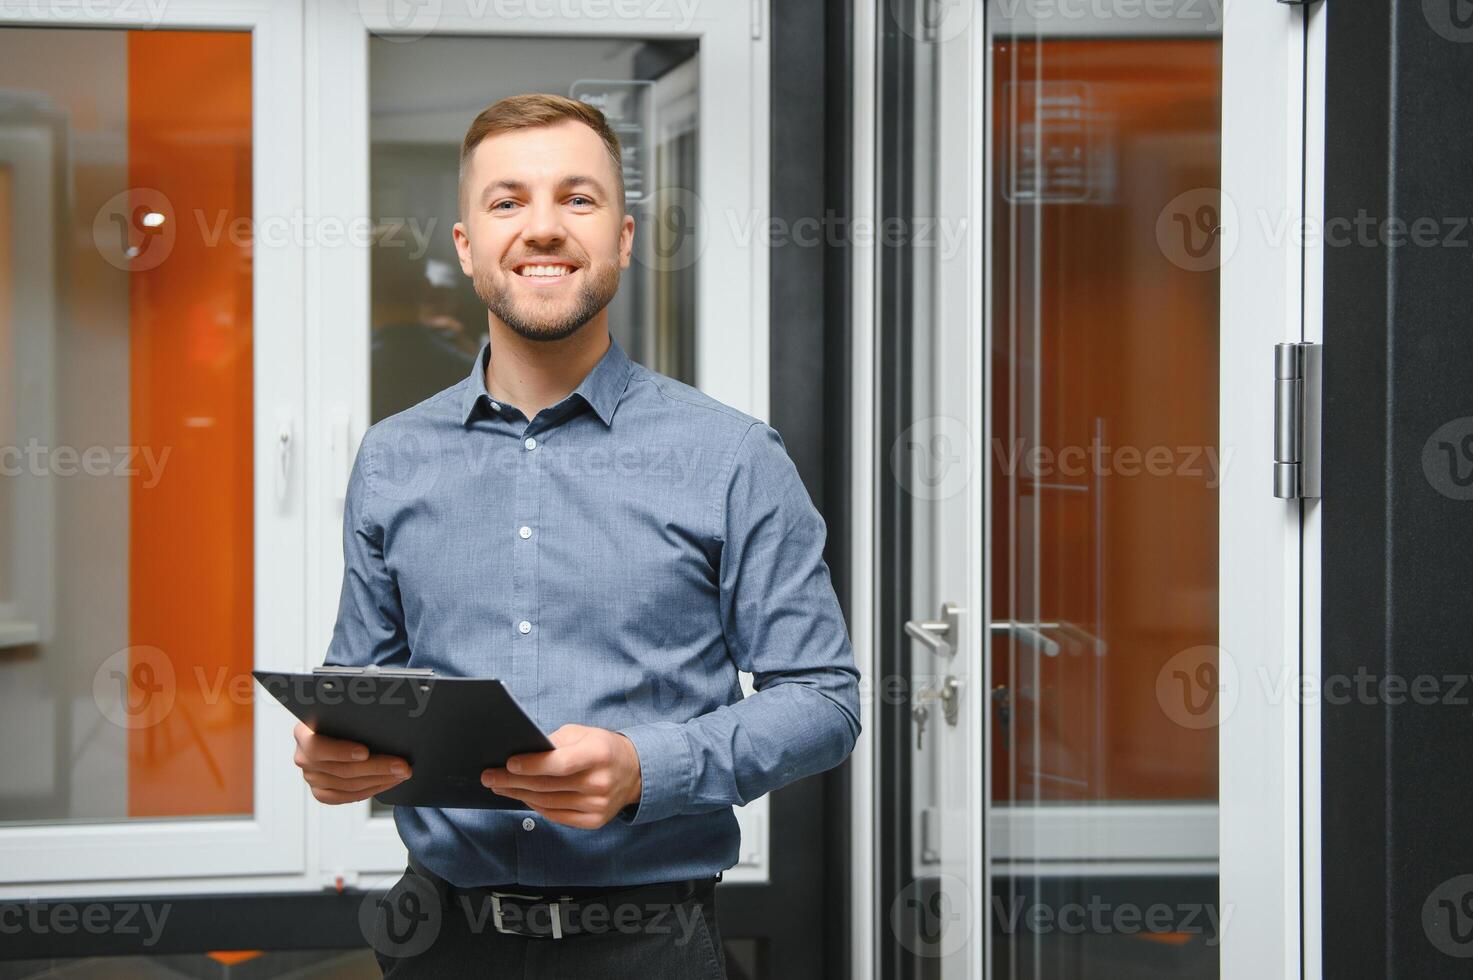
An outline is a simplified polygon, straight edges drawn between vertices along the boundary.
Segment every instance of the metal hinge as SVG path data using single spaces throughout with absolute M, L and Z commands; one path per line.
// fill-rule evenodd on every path
M 1323 345 L 1311 343 L 1282 343 L 1275 346 L 1275 427 L 1274 496 L 1287 499 L 1321 497 L 1321 429 Z

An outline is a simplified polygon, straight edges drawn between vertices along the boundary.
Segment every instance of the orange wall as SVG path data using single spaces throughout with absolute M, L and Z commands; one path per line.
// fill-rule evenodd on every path
M 208 234 L 237 218 L 251 216 L 251 38 L 243 33 L 137 31 L 128 35 L 129 187 L 163 193 L 176 232 L 167 259 L 150 269 L 147 250 L 130 276 L 131 382 L 130 422 L 135 444 L 169 454 L 157 485 L 149 488 L 146 472 L 133 479 L 130 491 L 130 644 L 160 649 L 173 667 L 174 698 L 159 697 L 156 723 L 129 732 L 128 814 L 133 817 L 250 813 L 253 799 L 252 708 L 238 692 L 253 663 L 252 275 L 249 242 L 223 235 L 212 244 Z M 140 702 L 148 675 L 135 673 L 144 659 L 136 655 L 129 669 Z

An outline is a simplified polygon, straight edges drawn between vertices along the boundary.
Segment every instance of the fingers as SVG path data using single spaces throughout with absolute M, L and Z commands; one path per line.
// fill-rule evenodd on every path
M 609 764 L 613 756 L 610 746 L 604 740 L 580 738 L 549 751 L 512 756 L 507 761 L 506 770 L 515 775 L 567 776 L 598 766 Z
M 610 787 L 605 775 L 596 770 L 583 771 L 567 776 L 535 775 L 521 775 L 509 773 L 503 769 L 490 769 L 482 773 L 482 784 L 499 792 L 505 789 L 512 789 L 545 792 L 571 792 L 596 794 L 606 792 Z
M 399 785 L 413 773 L 405 759 L 388 755 L 370 755 L 366 747 L 360 744 L 317 734 L 303 723 L 299 723 L 294 732 L 297 743 L 294 762 L 302 771 L 304 781 L 311 787 L 314 797 L 324 803 L 337 804 L 360 801 Z
M 305 723 L 299 722 L 293 732 L 298 746 L 299 754 L 315 762 L 346 762 L 367 760 L 369 756 L 368 748 L 360 743 L 337 739 L 315 733 Z
M 344 778 L 321 772 L 309 770 L 303 773 L 303 778 L 310 786 L 337 791 L 354 793 L 369 791 L 369 795 L 397 785 L 403 781 L 403 777 L 395 777 L 387 779 L 381 775 Z
M 557 748 L 574 743 L 580 740 L 593 729 L 586 726 L 575 724 L 564 724 L 548 735 L 549 741 Z
M 355 778 L 371 776 L 381 779 L 390 778 L 404 778 L 410 774 L 411 768 L 403 758 L 384 755 L 375 755 L 362 762 L 314 762 L 299 755 L 296 760 L 297 764 L 304 772 L 309 771 L 321 772 L 343 778 Z
M 327 804 L 344 804 L 362 801 L 387 790 L 398 784 L 399 780 L 394 780 L 375 787 L 353 791 L 347 791 L 325 787 L 312 787 L 313 796 L 320 802 Z
M 401 784 L 410 774 L 407 766 L 403 775 L 386 775 L 383 771 L 359 775 L 352 774 L 342 775 L 319 768 L 303 768 L 303 780 L 311 787 L 314 797 L 320 802 L 332 804 L 355 802 L 369 798 Z M 337 764 L 339 765 L 368 765 L 363 764 Z

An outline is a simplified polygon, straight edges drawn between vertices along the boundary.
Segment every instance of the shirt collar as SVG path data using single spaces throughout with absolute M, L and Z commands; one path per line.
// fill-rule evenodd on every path
M 571 394 L 582 397 L 606 426 L 610 426 L 615 411 L 622 397 L 633 369 L 632 362 L 611 334 L 609 348 Z M 490 358 L 490 344 L 487 340 L 474 361 L 462 401 L 463 421 L 469 423 L 478 406 L 484 403 L 489 405 L 493 400 L 485 386 L 485 370 Z

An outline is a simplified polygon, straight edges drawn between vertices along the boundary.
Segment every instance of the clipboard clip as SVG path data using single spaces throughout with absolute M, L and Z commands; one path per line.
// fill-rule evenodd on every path
M 436 672 L 430 668 L 382 667 L 374 664 L 362 667 L 331 665 L 322 665 L 313 668 L 312 673 L 316 675 L 377 676 L 434 677 Z

